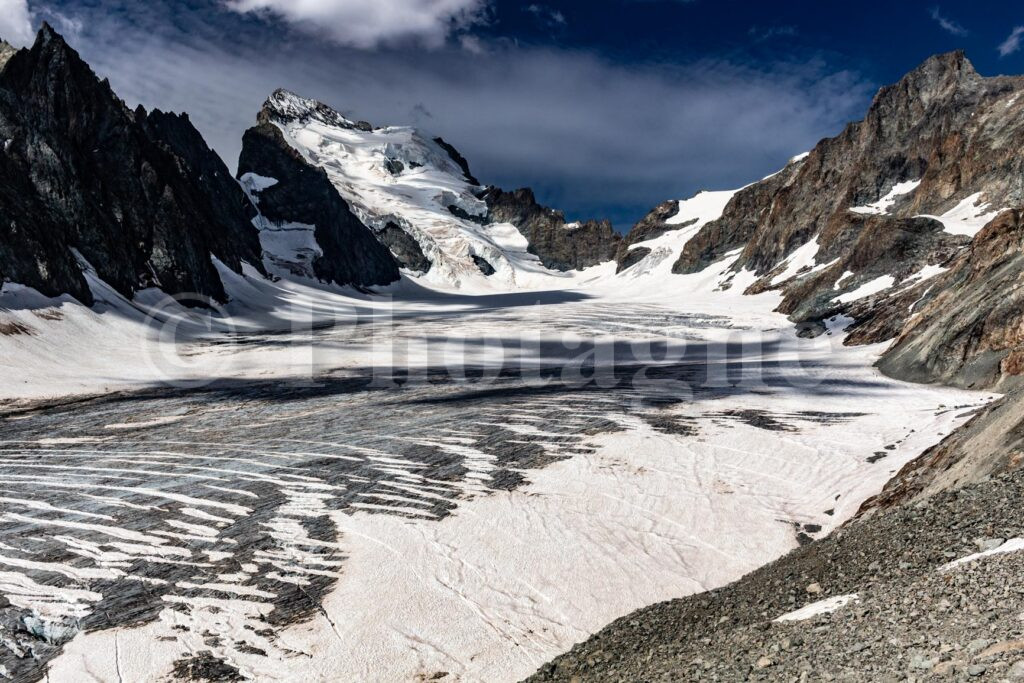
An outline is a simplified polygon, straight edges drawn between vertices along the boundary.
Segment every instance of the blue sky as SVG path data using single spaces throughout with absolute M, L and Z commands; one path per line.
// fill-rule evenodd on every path
M 963 47 L 981 74 L 1024 73 L 1024 27 L 1024 4 L 1017 2 L 748 2 L 721 0 L 615 0 L 524 2 L 491 0 L 0 0 L 0 35 L 23 44 L 40 20 L 49 19 L 129 103 L 189 112 L 200 130 L 233 168 L 243 133 L 269 91 L 281 86 L 320 99 L 357 118 L 380 124 L 413 124 L 448 138 L 467 156 L 480 180 L 506 187 L 533 186 L 542 200 L 568 212 L 571 218 L 608 217 L 624 230 L 661 200 L 688 196 L 700 189 L 732 188 L 762 177 L 864 113 L 877 87 L 896 80 L 931 54 Z

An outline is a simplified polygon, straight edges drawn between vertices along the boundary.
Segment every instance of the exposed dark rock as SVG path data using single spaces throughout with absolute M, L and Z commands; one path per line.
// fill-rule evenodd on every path
M 389 222 L 384 229 L 376 234 L 378 240 L 389 248 L 400 267 L 413 271 L 424 273 L 429 272 L 432 266 L 431 262 L 424 254 L 418 242 L 394 222 Z
M 634 226 L 632 230 L 623 238 L 616 255 L 618 266 L 617 272 L 622 272 L 643 260 L 652 251 L 646 248 L 632 249 L 632 245 L 658 238 L 666 233 L 684 228 L 694 224 L 698 219 L 676 224 L 668 224 L 667 221 L 678 215 L 680 209 L 678 201 L 673 200 L 664 202 L 658 206 Z
M 473 260 L 476 265 L 483 274 L 488 277 L 495 274 L 496 271 L 492 265 L 485 259 L 477 255 L 473 255 Z
M 638 222 L 623 240 L 623 244 L 627 246 L 658 238 L 668 232 L 681 229 L 694 224 L 697 219 L 677 224 L 670 225 L 666 222 L 678 215 L 680 209 L 678 201 L 672 200 L 661 203 L 646 216 Z
M 88 304 L 93 302 L 74 251 L 80 253 L 106 282 L 128 298 L 141 288 L 157 285 L 169 293 L 191 292 L 223 301 L 225 293 L 211 255 L 238 271 L 243 260 L 260 267 L 258 244 L 242 190 L 218 179 L 224 168 L 186 120 L 130 111 L 50 26 L 44 24 L 32 48 L 12 54 L 0 74 L 0 262 L 0 279 L 22 283 L 49 295 L 69 294 Z
M 191 657 L 177 661 L 172 672 L 175 680 L 186 681 L 197 681 L 219 683 L 227 683 L 246 680 L 235 667 L 217 658 L 210 651 L 205 651 Z
M 450 158 L 462 169 L 465 179 L 473 185 L 480 186 L 481 184 L 471 172 L 470 167 L 468 162 L 456 148 L 440 137 L 436 137 L 433 141 L 447 152 Z
M 323 253 L 313 264 L 314 273 L 321 281 L 364 287 L 391 283 L 399 279 L 398 265 L 391 253 L 355 215 L 331 183 L 325 171 L 310 164 L 289 145 L 282 132 L 273 122 L 275 118 L 286 114 L 287 99 L 276 99 L 280 92 L 272 96 L 259 115 L 260 124 L 245 133 L 238 169 L 239 177 L 249 172 L 276 179 L 278 183 L 261 191 L 259 197 L 259 209 L 264 218 L 274 223 L 292 222 L 315 226 L 315 238 Z M 340 116 L 328 108 L 324 116 Z
M 490 186 L 482 195 L 488 206 L 492 222 L 507 222 L 513 224 L 528 240 L 530 253 L 538 256 L 545 267 L 560 271 L 579 270 L 613 260 L 621 242 L 621 236 L 616 233 L 609 221 L 590 221 L 574 224 L 567 223 L 563 213 L 538 204 L 532 191 L 526 188 L 508 192 Z
M 936 381 L 970 387 L 988 387 L 1015 383 L 1024 372 L 1024 293 L 1020 286 L 1024 269 L 1024 220 L 1020 211 L 1012 210 L 1002 213 L 982 230 L 948 272 L 942 275 L 928 301 L 918 307 L 918 316 L 908 325 L 879 366 L 889 374 L 916 381 Z
M 487 216 L 472 215 L 462 208 L 456 205 L 449 205 L 447 208 L 450 213 L 458 218 L 482 225 L 487 225 Z
M 868 325 L 878 317 L 888 323 L 887 327 L 875 326 L 875 335 L 865 338 L 865 342 L 878 341 L 894 337 L 910 314 L 909 305 L 893 309 L 878 304 L 893 292 L 874 298 L 859 299 L 846 305 L 836 303 L 836 298 L 880 277 L 892 276 L 898 286 L 927 265 L 943 265 L 949 262 L 967 242 L 967 238 L 946 233 L 939 222 L 926 218 L 895 218 L 888 216 L 851 214 L 847 220 L 834 223 L 819 236 L 819 263 L 833 263 L 830 267 L 797 280 L 784 290 L 785 296 L 778 310 L 789 315 L 796 322 L 816 321 L 843 311 L 858 321 L 856 325 Z M 751 292 L 759 291 L 768 283 L 764 281 L 751 288 Z M 856 274 L 840 282 L 840 278 L 847 272 Z
M 210 199 L 211 208 L 216 218 L 215 225 L 222 226 L 223 230 L 210 230 L 208 237 L 216 253 L 225 255 L 227 265 L 237 272 L 241 270 L 241 259 L 262 271 L 261 249 L 258 233 L 253 229 L 252 220 L 258 213 L 245 195 L 223 161 L 207 144 L 198 131 L 191 123 L 187 114 L 166 113 L 156 110 L 144 117 L 144 110 L 138 109 L 137 117 L 150 133 L 153 139 L 163 144 L 186 163 L 191 177 Z
M 617 273 L 620 273 L 636 265 L 645 259 L 651 252 L 650 248 L 643 247 L 634 248 L 625 251 L 624 255 L 621 248 L 617 258 L 618 264 Z

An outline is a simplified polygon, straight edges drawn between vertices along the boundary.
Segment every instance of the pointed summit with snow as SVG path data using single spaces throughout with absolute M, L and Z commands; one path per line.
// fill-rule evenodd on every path
M 341 201 L 392 255 L 409 276 L 445 287 L 497 289 L 528 287 L 547 278 L 564 277 L 560 271 L 580 269 L 612 261 L 617 243 L 611 226 L 597 238 L 608 243 L 579 259 L 576 245 L 591 238 L 589 232 L 580 233 L 561 214 L 539 207 L 530 195 L 527 209 L 493 214 L 487 197 L 498 197 L 497 190 L 485 191 L 473 175 L 467 161 L 450 143 L 408 127 L 380 127 L 350 119 L 325 104 L 279 89 L 269 97 L 259 115 L 259 125 L 247 133 L 239 166 L 240 177 L 263 208 L 266 193 L 303 192 L 272 172 L 271 147 L 301 163 L 309 175 L 322 172 Z M 295 217 L 284 210 L 274 222 L 295 223 Z M 260 187 L 259 177 L 276 179 L 274 186 Z M 544 221 L 534 220 L 543 213 Z

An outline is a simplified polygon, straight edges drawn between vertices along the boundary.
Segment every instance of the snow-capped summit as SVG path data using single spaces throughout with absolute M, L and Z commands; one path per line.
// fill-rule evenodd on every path
M 365 122 L 355 122 L 348 119 L 340 113 L 318 101 L 305 98 L 285 89 L 276 89 L 266 101 L 259 115 L 260 121 L 275 122 L 285 124 L 289 122 L 304 122 L 316 121 L 325 125 L 348 129 L 360 129 L 366 131 L 372 131 L 372 126 Z
M 484 190 L 472 175 L 466 161 L 450 144 L 409 127 L 376 127 L 368 123 L 353 121 L 322 103 L 279 89 L 268 99 L 259 115 L 259 126 L 247 133 L 239 166 L 240 177 L 258 204 L 265 206 L 265 193 L 286 190 L 285 181 L 269 170 L 268 145 L 302 160 L 307 166 L 321 170 L 348 207 L 382 244 L 388 247 L 407 274 L 437 285 L 467 288 L 503 289 L 533 286 L 541 279 L 565 276 L 549 268 L 525 235 L 531 233 L 507 219 L 492 219 Z M 281 223 L 309 223 L 284 214 L 264 225 L 264 233 L 278 229 Z M 584 267 L 611 260 L 612 248 L 606 257 L 582 262 Z M 292 260 L 291 255 L 270 256 L 270 260 Z M 565 225 L 564 217 L 554 211 L 560 225 Z M 609 225 L 607 239 L 611 244 L 613 233 Z

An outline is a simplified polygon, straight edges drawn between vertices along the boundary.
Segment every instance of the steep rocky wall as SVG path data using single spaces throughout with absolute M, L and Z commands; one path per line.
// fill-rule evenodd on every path
M 733 250 L 742 249 L 732 269 L 753 271 L 758 277 L 750 293 L 779 289 L 785 295 L 782 310 L 798 322 L 815 322 L 841 313 L 854 317 L 862 329 L 850 340 L 856 343 L 882 341 L 896 336 L 910 315 L 909 307 L 882 306 L 887 297 L 927 291 L 908 279 L 927 266 L 948 267 L 970 238 L 945 232 L 940 224 L 918 216 L 941 215 L 975 194 L 995 207 L 1017 206 L 1024 198 L 1024 103 L 1024 77 L 981 78 L 961 51 L 934 56 L 897 83 L 879 90 L 865 119 L 847 127 L 839 136 L 822 141 L 805 157 L 772 176 L 739 191 L 719 219 L 706 225 L 684 248 L 673 272 L 695 273 Z M 814 240 L 817 244 L 817 270 L 779 281 L 789 256 Z M 869 301 L 839 303 L 837 299 L 884 275 L 893 276 L 895 289 Z M 902 186 L 910 189 L 873 211 L 853 212 L 851 208 L 870 206 Z
M 265 219 L 277 224 L 296 223 L 315 226 L 314 235 L 322 253 L 313 263 L 314 273 L 321 280 L 342 285 L 369 286 L 390 284 L 400 278 L 398 265 L 390 252 L 353 213 L 328 178 L 324 170 L 309 163 L 290 146 L 279 128 L 262 115 L 262 122 L 245 133 L 238 168 L 239 178 L 250 173 L 275 179 L 275 183 L 259 193 L 259 210 Z
M 80 253 L 105 281 L 128 298 L 144 287 L 159 286 L 169 293 L 193 292 L 223 301 L 225 293 L 211 255 L 238 270 L 242 261 L 259 264 L 256 233 L 240 189 L 203 175 L 213 173 L 223 176 L 225 170 L 185 118 L 172 122 L 161 114 L 150 120 L 142 109 L 132 113 L 49 25 L 44 25 L 32 47 L 11 55 L 0 74 L 0 139 L 5 141 L 0 152 L 0 278 L 31 286 L 48 295 L 70 294 L 87 304 L 93 301 L 75 253 Z

